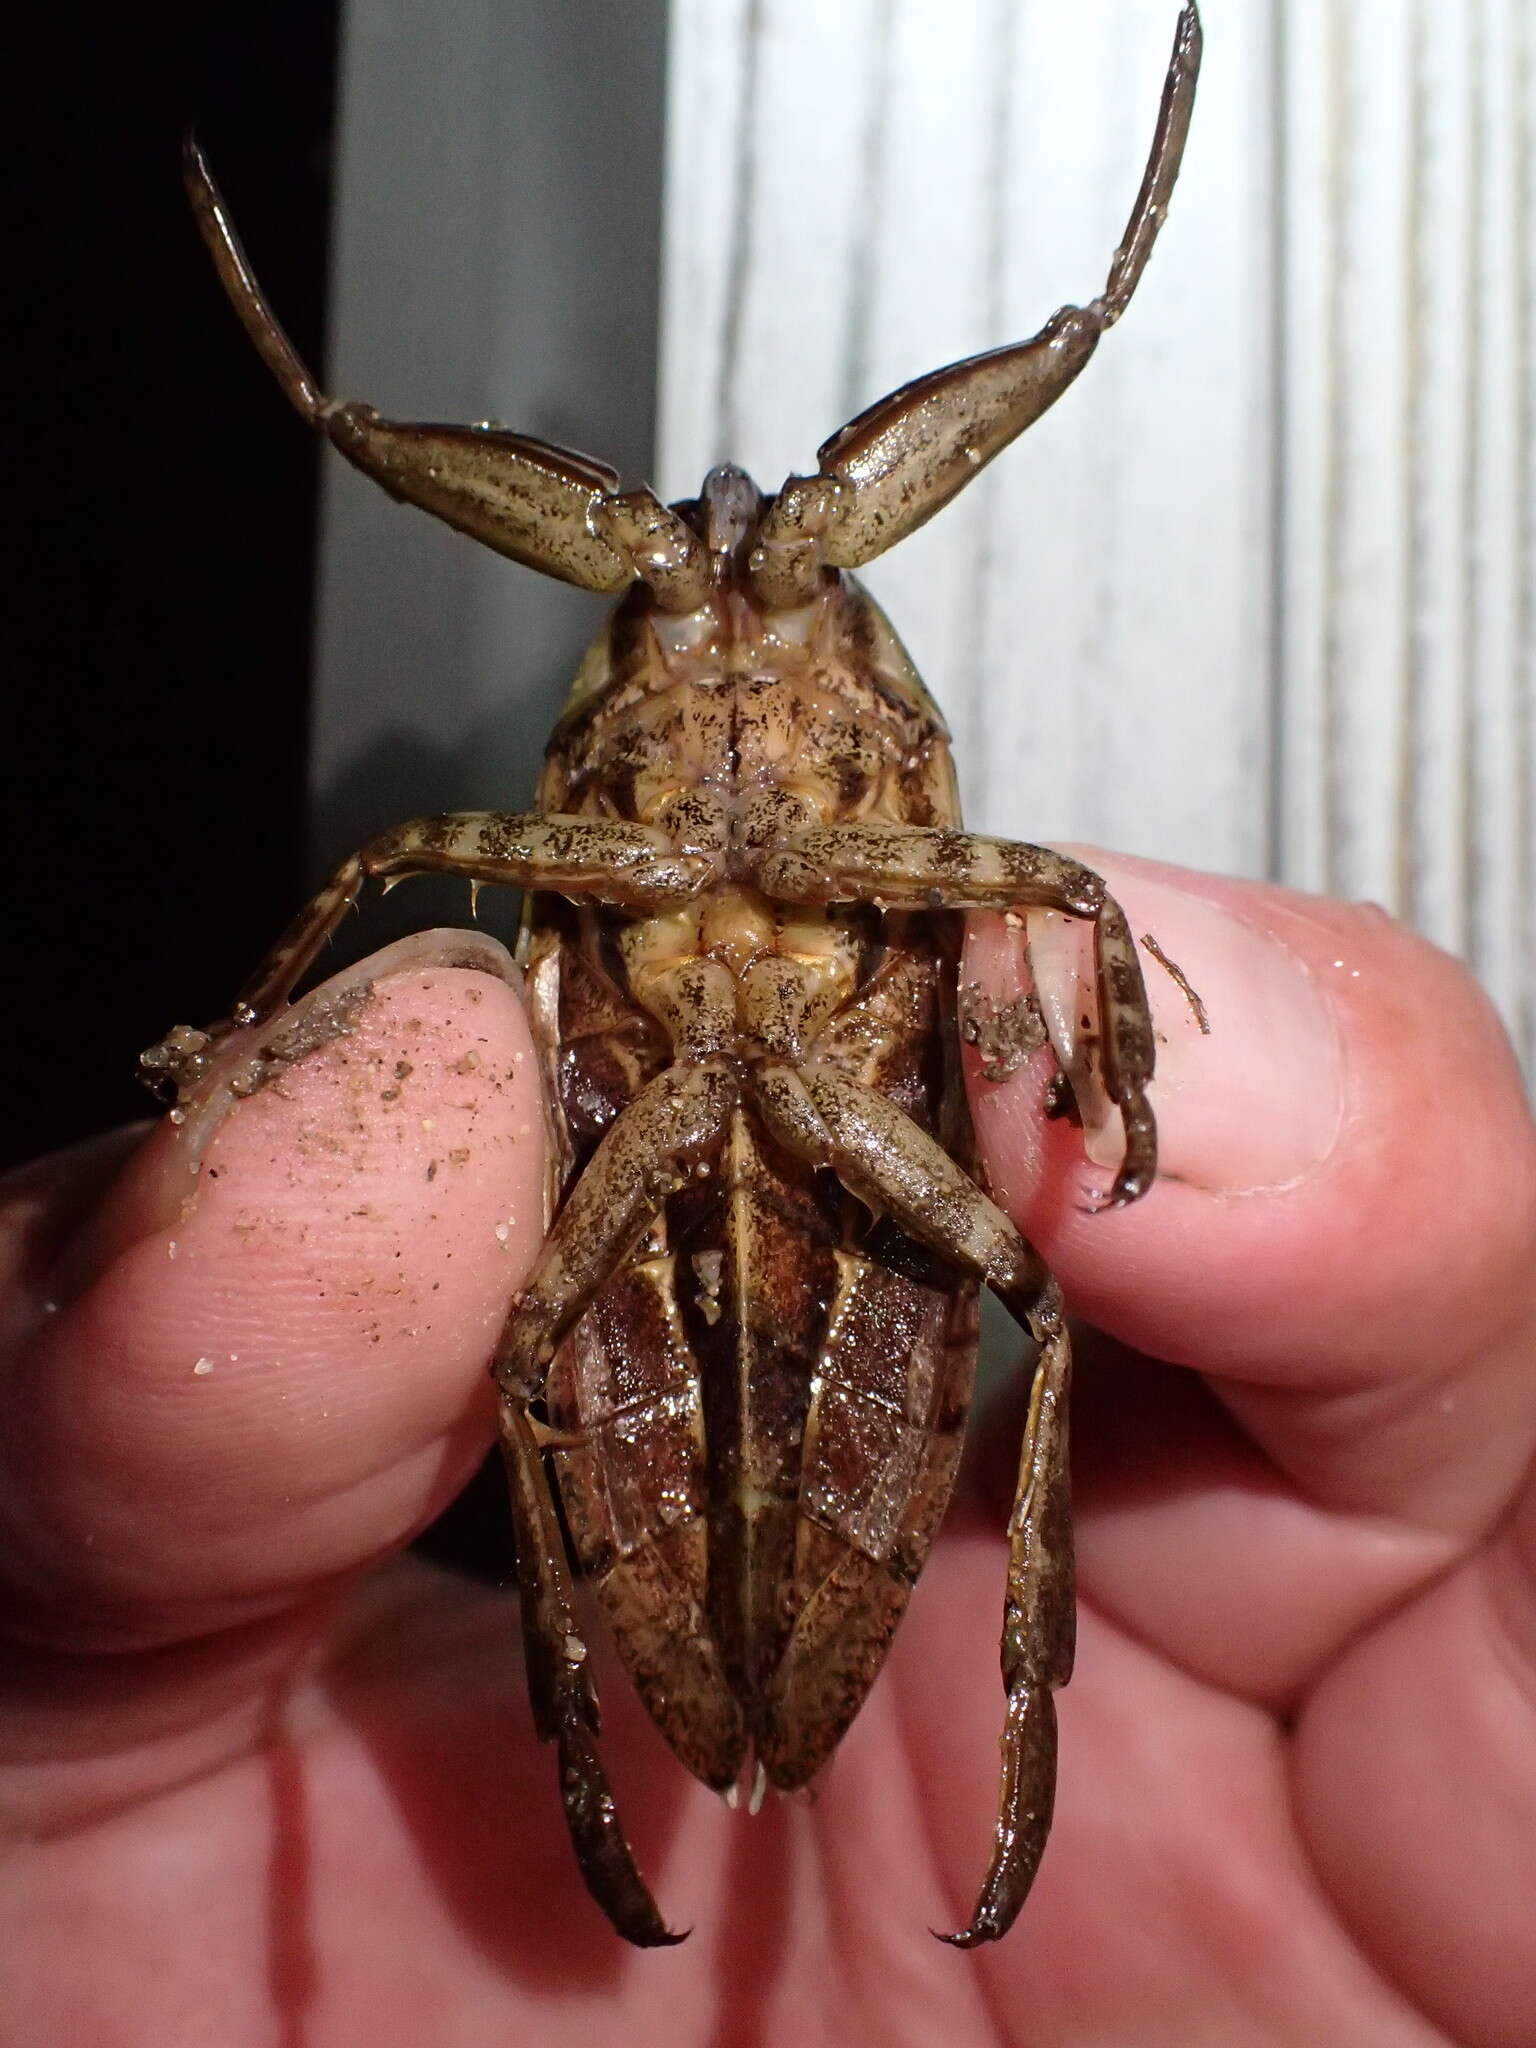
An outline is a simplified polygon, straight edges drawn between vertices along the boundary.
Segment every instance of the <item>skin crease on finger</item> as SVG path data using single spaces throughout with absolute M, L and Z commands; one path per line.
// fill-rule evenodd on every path
M 1062 1699 L 1064 1777 L 1052 1847 L 1020 1928 L 995 1951 L 961 1961 L 927 1941 L 975 1885 L 995 1790 L 1000 1517 L 965 1499 L 921 1587 L 889 1671 L 810 1802 L 741 1824 L 672 1765 L 609 1662 L 600 1672 L 610 1762 L 644 1862 L 699 1932 L 673 1959 L 622 1955 L 583 1896 L 563 1838 L 550 1760 L 530 1739 L 505 1602 L 401 1565 L 347 1596 L 348 1575 L 419 1528 L 485 1444 L 484 1333 L 536 1243 L 539 1201 L 521 1092 L 499 1092 L 526 1041 L 507 990 L 480 976 L 380 992 L 393 1007 L 239 1109 L 208 1154 L 235 1182 L 191 1220 L 224 1242 L 188 1263 L 183 1222 L 123 1252 L 101 1285 L 51 1318 L 6 1423 L 25 1628 L 58 1648 L 23 1653 L 6 1688 L 7 1809 L 77 1824 L 94 1803 L 117 1817 L 60 1837 L 7 1895 L 14 1954 L 36 1953 L 37 2041 L 191 2042 L 210 2010 L 231 2048 L 289 2038 L 477 2041 L 520 2017 L 545 2040 L 586 2040 L 620 1997 L 629 2039 L 708 2040 L 723 2014 L 801 2042 L 842 2040 L 858 2018 L 905 2041 L 1053 2044 L 1527 2043 L 1518 1940 L 1490 1902 L 1532 1897 L 1530 1664 L 1521 1723 L 1517 1626 L 1533 1627 L 1529 1572 L 1477 1544 L 1509 1508 L 1532 1418 L 1508 1384 L 1531 1181 L 1518 1097 L 1489 1013 L 1453 966 L 1376 917 L 1117 862 L 1112 883 L 1208 1000 L 1215 1040 L 1239 993 L 1222 930 L 1275 920 L 1331 1003 L 1338 1093 L 1323 1109 L 1295 1102 L 1295 1067 L 1248 1035 L 1240 1064 L 1261 1083 L 1237 1114 L 1281 1118 L 1324 1153 L 1265 1194 L 1199 1178 L 1257 1148 L 1181 1118 L 1179 1106 L 1228 1091 L 1233 1060 L 1201 1089 L 1198 1034 L 1176 1041 L 1184 999 L 1152 969 L 1170 1180 L 1127 1216 L 1081 1216 L 1078 1133 L 1024 1114 L 1031 1075 L 974 1096 L 993 1180 L 1063 1272 L 1071 1297 L 1172 1366 L 1111 1352 L 1086 1374 L 1079 1495 L 1085 1617 L 1078 1676 Z M 294 1346 L 259 1363 L 268 1393 L 242 1412 L 235 1374 L 274 1309 Z M 1402 1143 L 1370 1118 L 1417 1088 L 1429 1104 Z M 1300 1712 L 1296 1785 L 1308 1827 L 1293 1838 L 1289 1746 L 1270 1704 Z M 1344 1259 L 1330 1249 L 1346 1193 L 1376 1201 Z M 1335 1417 L 1351 1401 L 1390 1441 L 1363 1459 Z M 1435 1302 L 1461 1334 L 1450 1362 L 1426 1366 Z M 468 1143 L 472 1156 L 442 1232 L 445 1162 Z M 290 1264 L 327 1293 L 297 1308 L 279 1273 Z M 1450 1391 L 1457 1429 L 1425 1432 L 1424 1409 Z M 112 1643 L 112 1680 L 92 1686 L 89 1647 Z M 1417 974 L 1411 1003 L 1383 983 L 1406 960 Z M 1433 1486 L 1393 1486 L 1395 1455 Z M 220 1621 L 228 1633 L 202 1645 L 174 1639 Z M 250 1222 L 291 1217 L 280 1241 Z

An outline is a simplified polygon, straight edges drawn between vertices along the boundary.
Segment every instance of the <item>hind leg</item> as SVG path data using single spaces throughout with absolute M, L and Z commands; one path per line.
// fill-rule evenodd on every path
M 778 1139 L 799 1155 L 838 1174 L 850 1191 L 891 1217 L 910 1236 L 987 1282 L 1039 1347 L 1018 1487 L 1009 1527 L 1009 1558 L 1002 1643 L 1002 1668 L 1006 1697 L 999 1802 L 991 1861 L 971 1921 L 949 1940 L 962 1948 L 997 1939 L 1011 1926 L 1031 1886 L 1050 1827 L 1056 1770 L 1056 1723 L 1052 1692 L 1070 1679 L 1076 1630 L 1067 1460 L 1067 1427 L 1071 1353 L 1058 1289 L 1031 1245 L 939 1145 L 885 1098 L 829 1072 L 766 1069 L 758 1081 L 758 1103 Z
M 991 1861 L 970 1920 L 962 1931 L 939 1937 L 962 1949 L 1000 1938 L 1014 1922 L 1033 1880 L 1051 1825 L 1057 1764 L 1057 1734 L 1053 1692 L 1071 1679 L 1075 1639 L 1075 1615 L 1068 1465 L 1068 1417 L 1071 1358 L 1069 1336 L 1059 1318 L 1042 1345 L 1036 1365 L 1015 1500 L 1009 1523 L 1009 1560 L 1002 1641 L 1002 1668 L 1006 1702 L 998 1808 Z
M 541 1394 L 547 1366 L 560 1342 L 599 1292 L 636 1238 L 686 1172 L 688 1155 L 716 1139 L 736 1100 L 735 1080 L 719 1067 L 675 1066 L 656 1078 L 613 1123 L 566 1200 L 501 1338 L 492 1371 L 500 1392 L 500 1435 L 514 1522 L 530 1695 L 538 1737 L 558 1745 L 560 1790 L 575 1853 L 588 1889 L 621 1935 L 642 1947 L 681 1940 L 667 1929 L 641 1876 L 619 1820 L 597 1745 L 600 1717 L 550 1481 L 529 1414 L 529 1403 Z
M 641 1947 L 673 1944 L 685 1936 L 668 1930 L 638 1869 L 617 1812 L 597 1745 L 601 1715 L 587 1669 L 587 1649 L 580 1630 L 562 1536 L 544 1464 L 522 1403 L 504 1396 L 501 1405 L 501 1442 L 507 1469 L 515 1536 L 530 1698 L 539 1739 L 557 1742 L 561 1794 L 571 1839 L 586 1887 L 621 1936 Z

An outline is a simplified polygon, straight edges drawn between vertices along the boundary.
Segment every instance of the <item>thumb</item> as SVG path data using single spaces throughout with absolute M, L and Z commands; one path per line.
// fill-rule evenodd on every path
M 165 1645 L 266 1617 L 411 1538 L 459 1489 L 489 1442 L 494 1413 L 484 1369 L 502 1318 L 543 1232 L 544 1138 L 534 1060 L 511 961 L 493 941 L 437 932 L 390 949 L 290 1010 L 280 1024 L 294 1060 L 243 1101 L 217 1081 L 207 1110 L 158 1126 L 118 1180 L 98 1217 L 56 1268 L 74 1297 L 55 1309 L 45 1281 L 10 1317 L 21 1338 L 0 1367 L 0 1550 L 13 1632 L 34 1642 L 71 1650 Z M 11 1236 L 39 1236 L 37 1181 L 5 1213 Z

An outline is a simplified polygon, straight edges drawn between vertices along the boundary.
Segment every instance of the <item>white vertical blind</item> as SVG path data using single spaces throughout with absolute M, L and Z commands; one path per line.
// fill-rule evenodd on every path
M 1069 395 L 944 515 L 870 573 L 956 729 L 970 816 L 984 829 L 1099 840 L 1151 855 L 1380 900 L 1470 960 L 1536 1056 L 1536 671 L 1536 81 L 1531 0 L 1208 0 L 1206 61 L 1186 164 L 1164 236 L 1132 309 Z M 664 490 L 683 494 L 713 460 L 736 458 L 771 489 L 835 427 L 890 386 L 941 362 L 1030 333 L 1056 304 L 1096 292 L 1141 174 L 1176 9 L 1157 0 L 1070 9 L 1052 0 L 881 0 L 672 0 L 658 466 Z
M 1474 0 L 1450 10 L 1419 0 L 1298 0 L 1285 11 L 1282 348 L 1282 433 L 1275 452 L 1283 498 L 1279 674 L 1282 736 L 1280 868 L 1305 886 L 1381 900 L 1474 966 L 1536 1064 L 1536 869 L 1532 780 L 1536 594 L 1536 199 L 1533 182 L 1536 82 L 1530 0 Z

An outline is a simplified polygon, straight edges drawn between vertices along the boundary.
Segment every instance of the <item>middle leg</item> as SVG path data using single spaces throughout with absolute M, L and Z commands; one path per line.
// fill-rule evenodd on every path
M 371 877 L 389 886 L 409 877 L 437 873 L 462 876 L 474 887 L 487 883 L 527 890 L 542 890 L 648 912 L 683 902 L 707 883 L 716 865 L 712 853 L 680 849 L 664 830 L 620 820 L 542 813 L 453 813 L 399 825 L 347 858 L 285 930 L 241 990 L 229 1016 L 198 1032 L 180 1026 L 140 1058 L 144 1075 L 156 1088 L 173 1083 L 183 1101 L 208 1072 L 216 1046 L 233 1032 L 257 1026 L 276 1014 Z
M 1137 951 L 1125 914 L 1096 873 L 1069 856 L 1030 844 L 952 830 L 863 823 L 814 827 L 765 852 L 757 866 L 756 885 L 774 900 L 798 903 L 873 901 L 883 908 L 976 910 L 1041 907 L 1092 920 L 1104 1085 L 1121 1114 L 1126 1149 L 1105 1206 L 1121 1207 L 1145 1195 L 1156 1177 L 1156 1124 L 1146 1093 L 1154 1072 L 1155 1048 L 1150 1009 Z

